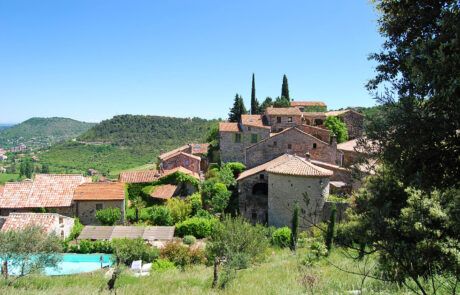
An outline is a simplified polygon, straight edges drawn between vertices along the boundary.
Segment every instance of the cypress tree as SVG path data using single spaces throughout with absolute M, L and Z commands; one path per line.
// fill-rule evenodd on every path
M 300 208 L 297 202 L 296 202 L 294 206 L 293 215 L 292 215 L 291 234 L 291 241 L 290 248 L 292 251 L 296 251 L 297 243 L 298 232 L 299 218 L 299 212 Z
M 283 75 L 283 79 L 282 86 L 281 95 L 282 99 L 283 97 L 290 101 L 289 90 L 288 84 L 288 80 L 286 76 L 287 75 Z
M 336 214 L 336 206 L 337 205 L 333 204 L 331 210 L 329 223 L 327 228 L 325 241 L 326 247 L 328 251 L 328 256 L 332 248 L 333 239 L 335 230 Z
M 252 82 L 251 97 L 251 114 L 257 114 L 261 113 L 259 112 L 260 108 L 259 103 L 256 97 L 255 82 L 255 76 L 253 72 L 252 78 Z
M 236 94 L 235 97 L 233 106 L 230 110 L 229 115 L 229 122 L 239 122 L 241 119 L 241 115 L 243 114 L 247 114 L 247 111 L 245 107 L 243 99 L 240 95 Z

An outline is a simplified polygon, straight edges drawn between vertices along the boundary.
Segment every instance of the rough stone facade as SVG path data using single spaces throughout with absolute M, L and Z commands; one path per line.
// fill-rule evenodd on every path
M 87 225 L 97 225 L 101 223 L 96 219 L 96 211 L 101 209 L 112 208 L 120 208 L 122 215 L 122 220 L 120 220 L 119 224 L 123 224 L 125 215 L 125 204 L 124 200 L 120 200 L 116 201 L 75 201 L 76 211 L 76 215 L 80 220 L 82 224 Z
M 347 111 L 337 116 L 347 125 L 349 139 L 353 139 L 355 138 L 362 137 L 363 136 L 364 124 L 364 116 L 361 114 L 352 110 Z
M 290 154 L 305 155 L 307 152 L 310 153 L 312 159 L 318 160 L 329 163 L 336 164 L 336 142 L 329 144 L 321 140 L 296 128 L 291 128 L 275 135 L 247 148 L 246 151 L 246 161 L 244 162 L 248 168 L 254 167 L 278 157 L 286 153 Z
M 264 171 L 261 172 L 238 181 L 239 200 L 239 209 L 241 215 L 254 224 L 257 223 L 266 224 L 268 221 L 268 173 Z
M 245 154 L 244 152 L 245 148 L 258 142 L 270 136 L 270 129 L 252 126 L 240 126 L 239 132 L 220 131 L 220 139 L 219 143 L 221 152 L 221 158 L 222 162 L 240 162 L 245 163 Z
M 302 124 L 303 125 L 295 126 L 299 129 L 305 132 L 306 133 L 310 134 L 323 141 L 329 143 L 331 143 L 331 133 L 328 129 L 319 127 Z
M 271 131 L 274 132 L 280 132 L 288 128 L 303 124 L 302 123 L 301 116 L 299 115 L 266 115 L 266 116 L 268 123 L 271 127 Z
M 291 222 L 294 205 L 297 201 L 300 207 L 300 215 L 306 218 L 299 218 L 299 228 L 306 229 L 311 226 L 311 222 L 316 223 L 321 221 L 323 216 L 322 210 L 327 197 L 329 193 L 329 179 L 321 177 L 304 177 L 284 175 L 268 173 L 268 225 L 277 227 L 290 226 Z M 304 200 L 305 196 L 309 199 L 308 206 Z
M 183 167 L 191 171 L 196 173 L 200 173 L 201 169 L 201 158 L 199 157 L 184 153 L 178 153 L 168 158 L 162 162 L 162 168 L 165 170 L 170 170 L 179 167 Z

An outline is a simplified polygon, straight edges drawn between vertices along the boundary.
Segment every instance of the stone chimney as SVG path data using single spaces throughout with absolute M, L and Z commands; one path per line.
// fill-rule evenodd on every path
M 306 152 L 305 157 L 308 162 L 312 161 L 311 160 L 311 156 L 309 152 Z

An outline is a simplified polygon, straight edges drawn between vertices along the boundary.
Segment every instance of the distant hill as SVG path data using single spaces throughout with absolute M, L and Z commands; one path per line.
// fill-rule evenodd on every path
M 15 124 L 0 124 L 0 130 L 2 130 L 10 127 L 14 125 Z
M 155 116 L 127 115 L 121 115 L 105 120 L 88 130 L 77 138 L 77 142 L 69 142 L 55 145 L 39 156 L 42 162 L 49 164 L 52 172 L 84 172 L 88 169 L 92 168 L 104 173 L 114 176 L 120 171 L 153 162 L 159 154 L 187 143 L 196 142 L 204 142 L 208 133 L 212 127 L 217 124 L 217 121 L 197 118 L 179 118 Z
M 58 142 L 74 138 L 80 135 L 96 124 L 83 122 L 67 118 L 53 117 L 51 118 L 31 118 L 21 123 L 2 130 L 0 130 L 0 146 L 7 148 L 21 144 L 24 144 L 31 148 L 39 148 L 46 147 Z

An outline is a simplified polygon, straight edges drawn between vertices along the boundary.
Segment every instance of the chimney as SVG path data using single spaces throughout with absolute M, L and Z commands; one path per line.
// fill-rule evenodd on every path
M 312 161 L 311 160 L 311 156 L 309 152 L 306 152 L 305 157 L 308 162 Z

